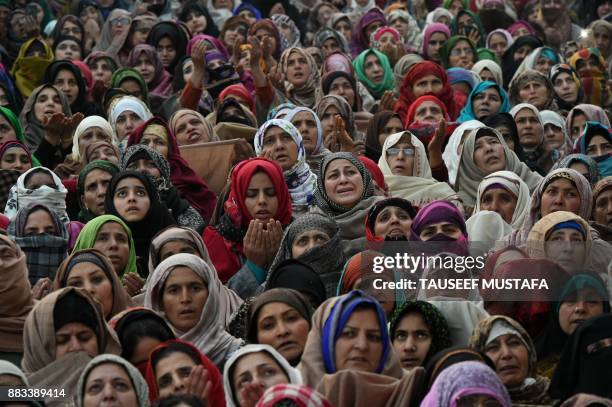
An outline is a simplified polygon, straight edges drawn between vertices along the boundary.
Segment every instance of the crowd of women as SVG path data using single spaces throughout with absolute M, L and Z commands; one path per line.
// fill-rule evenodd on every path
M 17 405 L 100 406 L 369 406 L 612 406 L 612 131 L 612 0 L 0 0 L 0 386 L 61 390 L 63 395 Z M 400 285 L 419 278 L 439 281 L 545 281 L 548 289 L 503 290 L 496 286 Z M 379 259 L 421 254 L 439 262 L 422 263 L 411 276 Z M 480 267 L 463 261 L 468 257 L 484 259 Z

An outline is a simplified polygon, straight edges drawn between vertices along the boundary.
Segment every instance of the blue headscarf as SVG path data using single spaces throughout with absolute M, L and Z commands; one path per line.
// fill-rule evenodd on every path
M 612 135 L 610 132 L 611 129 L 599 122 L 590 121 L 586 123 L 583 134 L 578 141 L 578 145 L 581 153 L 587 155 L 586 151 L 589 143 L 593 137 L 599 135 L 604 137 L 607 141 L 612 143 Z M 612 154 L 608 154 L 594 157 L 592 157 L 597 164 L 600 176 L 602 177 L 612 176 Z
M 382 373 L 391 348 L 390 338 L 387 329 L 387 323 L 384 311 L 378 302 L 361 291 L 355 290 L 341 297 L 334 305 L 324 324 L 322 335 L 322 351 L 326 372 L 330 374 L 337 372 L 335 361 L 335 345 L 348 321 L 358 306 L 365 305 L 371 306 L 376 312 L 382 338 L 383 348 L 383 352 L 375 373 Z
M 497 112 L 493 112 L 492 114 L 509 112 L 510 106 L 509 98 L 505 90 L 495 83 L 490 81 L 485 81 L 478 84 L 469 95 L 467 101 L 456 122 L 462 123 L 471 120 L 477 120 L 475 113 L 472 108 L 473 98 L 479 94 L 490 88 L 495 88 L 498 92 L 502 100 L 502 104 Z
M 237 16 L 241 11 L 246 10 L 252 12 L 255 17 L 257 21 L 261 20 L 262 18 L 261 12 L 254 6 L 251 4 L 242 2 L 239 6 L 234 9 L 233 14 L 235 16 Z

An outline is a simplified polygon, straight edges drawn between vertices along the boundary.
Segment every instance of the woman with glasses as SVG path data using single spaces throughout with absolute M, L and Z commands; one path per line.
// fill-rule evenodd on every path
M 99 40 L 93 50 L 96 51 L 103 51 L 109 54 L 119 61 L 121 65 L 125 65 L 130 50 L 126 48 L 126 41 L 129 33 L 132 20 L 130 13 L 122 9 L 116 9 L 111 12 L 102 29 Z
M 453 36 L 448 40 L 440 51 L 441 60 L 444 67 L 448 69 L 449 68 L 458 67 L 470 70 L 478 60 L 477 51 L 475 46 L 469 38 L 464 36 Z

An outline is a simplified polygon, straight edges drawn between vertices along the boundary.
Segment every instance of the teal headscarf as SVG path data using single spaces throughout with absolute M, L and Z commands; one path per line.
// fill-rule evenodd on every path
M 18 119 L 15 115 L 10 109 L 0 106 L 0 114 L 4 116 L 14 130 L 15 131 L 17 140 L 27 146 L 28 145 L 26 142 L 22 127 Z M 41 166 L 39 160 L 35 157 L 33 153 L 31 155 L 32 167 L 37 167 Z
M 94 160 L 88 164 L 80 171 L 77 186 L 77 194 L 79 198 L 80 211 L 79 212 L 78 217 L 81 222 L 86 223 L 97 217 L 84 206 L 80 198 L 85 192 L 85 181 L 88 174 L 95 169 L 99 169 L 107 172 L 112 176 L 120 172 L 120 168 L 116 165 L 108 161 L 102 160 Z
M 361 83 L 363 83 L 373 96 L 377 99 L 381 98 L 385 91 L 394 89 L 395 85 L 393 71 L 386 55 L 379 51 L 374 49 L 367 49 L 359 54 L 353 62 L 353 66 L 355 70 L 357 78 Z M 384 73 L 383 79 L 379 84 L 375 84 L 367 78 L 364 67 L 367 56 L 373 53 L 377 57 L 383 69 Z
M 479 94 L 490 88 L 495 88 L 501 97 L 502 102 L 498 111 L 491 114 L 508 113 L 510 109 L 510 105 L 509 98 L 505 90 L 495 83 L 489 81 L 485 81 L 479 83 L 472 91 L 469 95 L 467 101 L 456 122 L 462 123 L 471 120 L 478 120 L 475 116 L 472 106 L 473 98 Z
M 130 248 L 129 251 L 128 263 L 123 271 L 117 270 L 116 271 L 121 278 L 128 273 L 138 274 L 136 259 L 136 251 L 130 228 L 119 218 L 113 215 L 101 215 L 89 221 L 81 231 L 76 242 L 72 254 L 80 250 L 93 248 L 98 234 L 103 225 L 109 222 L 115 222 L 121 225 L 128 235 Z

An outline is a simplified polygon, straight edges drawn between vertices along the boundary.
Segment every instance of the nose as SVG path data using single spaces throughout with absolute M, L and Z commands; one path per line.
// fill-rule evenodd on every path
M 83 348 L 80 342 L 77 337 L 73 335 L 73 336 L 70 337 L 68 344 L 68 352 L 75 352 L 83 350 Z
M 267 201 L 266 202 L 266 197 L 264 192 L 262 190 L 257 196 L 257 204 L 261 206 L 265 206 Z
M 93 285 L 90 281 L 86 281 L 84 284 L 83 288 L 87 291 L 92 294 L 95 294 L 95 289 Z
M 113 250 L 117 249 L 118 245 L 117 239 L 115 237 L 111 237 L 109 240 L 109 250 L 111 251 L 115 251 Z
M 510 351 L 508 346 L 506 344 L 502 344 L 501 349 L 501 358 L 506 360 L 510 358 L 512 355 Z
M 185 303 L 190 303 L 191 301 L 191 297 L 189 294 L 188 288 L 186 287 L 181 290 L 180 298 L 180 302 L 184 304 Z
M 584 301 L 580 300 L 582 301 L 577 301 L 575 307 L 575 313 L 582 314 L 586 312 L 585 301 Z
M 395 214 L 392 214 L 390 220 L 390 224 L 399 224 L 400 222 L 399 216 L 398 218 Z
M 185 392 L 185 387 L 181 378 L 176 375 L 173 375 L 173 381 L 174 393 L 177 394 L 181 394 Z
M 367 339 L 364 333 L 362 333 L 358 335 L 357 336 L 354 343 L 354 348 L 359 350 L 364 351 L 367 349 Z
M 130 191 L 127 196 L 128 202 L 136 202 L 136 196 L 135 192 L 131 191 Z
M 404 351 L 409 352 L 415 352 L 416 350 L 415 342 L 412 336 L 413 335 L 409 335 L 404 345 Z
M 109 402 L 111 401 L 115 401 L 116 397 L 115 389 L 114 389 L 112 384 L 109 380 L 109 382 L 105 383 L 103 390 L 103 401 Z
M 499 201 L 497 199 L 493 199 L 490 208 L 491 208 L 490 210 L 494 212 L 498 212 L 498 214 L 500 209 L 499 206 Z
M 282 321 L 280 321 L 277 325 L 277 336 L 281 336 L 279 337 L 285 336 L 289 334 L 289 331 L 286 324 Z

